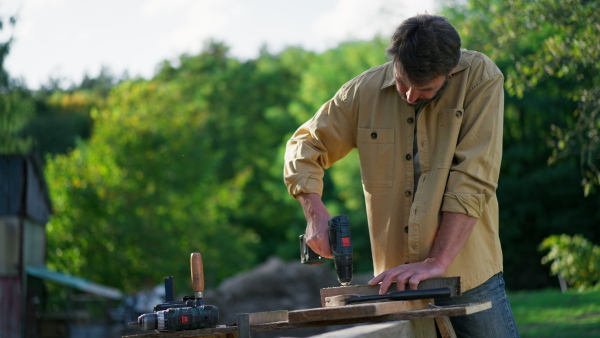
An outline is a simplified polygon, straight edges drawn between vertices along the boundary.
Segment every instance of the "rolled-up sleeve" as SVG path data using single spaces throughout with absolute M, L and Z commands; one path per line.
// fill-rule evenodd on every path
M 487 203 L 494 195 L 497 188 L 502 154 L 502 140 L 504 104 L 503 77 L 499 70 L 494 66 L 484 70 L 484 77 L 467 94 L 464 110 L 464 117 L 454 155 L 442 203 L 442 211 L 461 213 L 477 218 L 481 218 Z
M 343 87 L 333 98 L 322 106 L 315 115 L 298 129 L 287 143 L 284 162 L 284 180 L 290 195 L 295 196 L 301 193 L 317 193 L 322 195 L 324 170 L 328 168 L 334 163 L 348 154 L 355 146 L 355 133 L 349 121 L 346 107 L 347 87 Z

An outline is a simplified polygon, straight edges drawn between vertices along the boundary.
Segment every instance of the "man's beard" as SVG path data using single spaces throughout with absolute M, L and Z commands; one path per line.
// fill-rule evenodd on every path
M 399 92 L 400 96 L 406 101 L 409 106 L 414 107 L 423 105 L 423 106 L 435 100 L 441 96 L 449 83 L 450 77 L 451 76 L 447 76 L 443 84 L 433 97 L 432 97 L 428 99 L 417 99 L 415 102 L 411 103 L 407 101 L 406 93 Z

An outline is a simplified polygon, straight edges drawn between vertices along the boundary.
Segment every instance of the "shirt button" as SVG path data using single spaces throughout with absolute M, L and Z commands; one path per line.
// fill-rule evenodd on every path
M 405 196 L 407 197 L 411 197 L 412 193 L 410 190 L 406 190 L 405 192 Z
M 410 161 L 412 159 L 412 155 L 411 154 L 407 154 L 406 156 L 406 160 Z
M 409 117 L 407 120 L 407 121 L 409 124 L 413 124 L 414 122 L 414 118 L 413 117 Z
M 463 112 L 459 110 L 460 111 L 457 111 L 455 115 L 457 116 L 455 117 L 461 117 L 463 114 Z
M 370 135 L 372 139 L 376 139 L 377 137 L 378 136 L 376 132 L 372 132 L 371 135 Z
M 406 227 L 404 229 L 405 233 L 408 233 L 409 229 L 408 230 L 408 226 L 404 226 Z

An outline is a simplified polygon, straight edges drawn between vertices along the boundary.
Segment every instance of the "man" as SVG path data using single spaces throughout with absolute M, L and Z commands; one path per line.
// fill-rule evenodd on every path
M 284 174 L 289 193 L 301 202 L 307 222 L 306 242 L 317 254 L 331 258 L 326 221 L 331 217 L 321 200 L 323 170 L 345 156 L 354 148 L 358 148 L 368 219 L 375 276 L 368 284 L 375 285 L 381 283 L 380 293 L 385 293 L 395 280 L 400 291 L 406 283 L 414 290 L 421 281 L 434 277 L 460 276 L 464 293 L 462 297 L 435 300 L 438 305 L 492 301 L 492 309 L 468 316 L 451 318 L 455 330 L 459 336 L 488 337 L 508 337 L 518 336 L 502 278 L 502 255 L 498 232 L 498 205 L 496 191 L 501 160 L 503 115 L 503 75 L 494 63 L 483 54 L 460 49 L 460 36 L 444 17 L 430 15 L 419 15 L 404 21 L 397 29 L 387 50 L 392 61 L 366 71 L 348 82 L 308 121 L 298 129 L 287 145 Z

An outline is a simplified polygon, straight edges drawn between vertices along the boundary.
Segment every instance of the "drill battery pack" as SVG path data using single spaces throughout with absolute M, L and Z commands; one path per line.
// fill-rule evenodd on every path
M 304 237 L 305 239 L 305 233 L 299 236 L 300 245 L 301 261 L 302 264 L 317 265 L 326 262 L 326 259 L 315 253 L 305 242 Z

